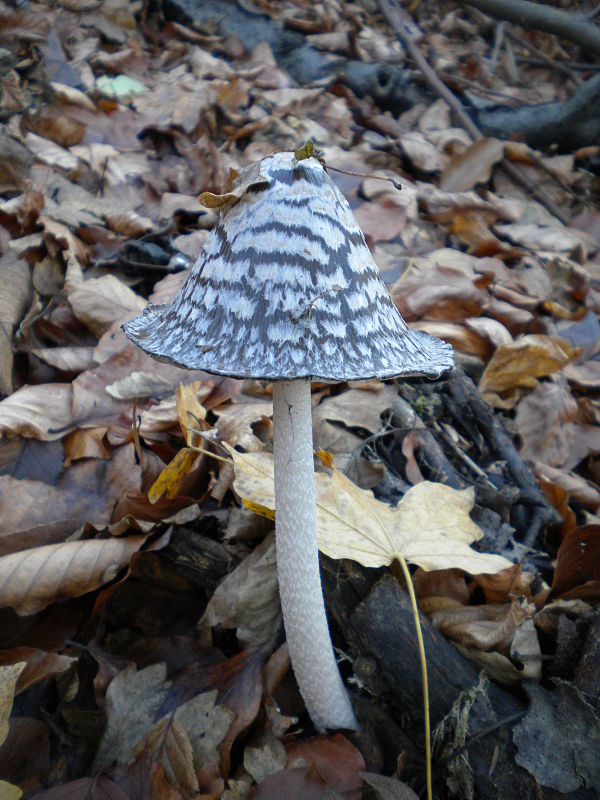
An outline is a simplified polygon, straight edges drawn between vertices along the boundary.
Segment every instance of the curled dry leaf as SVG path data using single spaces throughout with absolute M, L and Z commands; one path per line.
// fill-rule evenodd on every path
M 576 357 L 578 353 L 564 338 L 541 335 L 523 335 L 512 343 L 500 347 L 495 351 L 482 376 L 478 387 L 485 400 L 491 405 L 498 407 L 512 407 L 518 400 L 518 388 L 532 388 L 536 386 L 538 378 L 550 375 L 558 371 Z M 500 396 L 506 393 L 510 393 L 508 399 Z
M 21 647 L 0 651 L 0 663 L 2 667 L 24 662 L 24 668 L 19 677 L 16 685 L 15 694 L 22 692 L 49 677 L 65 671 L 78 661 L 75 658 L 30 647 Z
M 0 258 L 0 279 L 2 283 L 2 292 L 0 292 L 0 395 L 10 394 L 13 389 L 12 377 L 13 359 L 12 333 L 24 314 L 31 292 L 31 279 L 30 268 L 26 261 L 18 259 L 13 255 L 9 253 Z
M 491 138 L 484 138 L 470 144 L 466 149 L 452 157 L 445 167 L 440 178 L 440 187 L 443 191 L 452 192 L 463 192 L 474 188 L 477 184 L 486 183 L 490 178 L 493 166 L 503 158 L 504 152 L 504 142 Z
M 600 507 L 600 492 L 592 482 L 585 479 L 576 473 L 552 467 L 546 464 L 536 462 L 533 466 L 533 470 L 538 478 L 543 481 L 547 481 L 562 488 L 574 502 L 578 503 L 585 507 L 595 511 Z
M 105 275 L 100 278 L 91 278 L 81 283 L 69 292 L 68 298 L 76 317 L 98 337 L 108 330 L 113 323 L 124 319 L 128 315 L 133 313 L 138 314 L 144 309 L 147 303 L 114 275 Z
M 0 607 L 10 606 L 20 615 L 32 614 L 61 599 L 80 596 L 112 580 L 121 568 L 127 565 L 131 557 L 142 546 L 146 536 L 132 536 L 124 539 L 113 539 L 70 542 L 34 548 L 0 558 Z
M 210 208 L 220 207 L 231 201 L 236 202 L 252 187 L 268 183 L 266 178 L 261 172 L 260 168 L 261 166 L 260 162 L 255 162 L 250 167 L 243 169 L 232 175 L 232 181 L 233 185 L 231 190 L 221 195 L 214 194 L 210 192 L 203 192 L 199 199 L 202 204 Z
M 4 742 L 8 734 L 9 726 L 9 719 L 12 708 L 15 691 L 18 679 L 26 666 L 26 662 L 19 662 L 5 666 L 0 666 L 0 745 Z
M 370 491 L 360 489 L 334 468 L 330 474 L 315 473 L 317 504 L 317 530 L 320 550 L 330 557 L 337 559 L 348 558 L 370 567 L 388 565 L 399 555 L 426 570 L 456 567 L 473 574 L 496 572 L 511 566 L 511 562 L 500 556 L 474 551 L 467 545 L 482 538 L 484 532 L 468 517 L 474 501 L 473 490 L 455 490 L 445 485 L 425 481 L 411 488 L 395 508 L 375 499 Z M 273 456 L 266 453 L 243 454 L 227 448 L 234 462 L 236 476 L 233 488 L 247 505 L 258 513 L 271 515 L 274 509 Z
M 565 536 L 558 550 L 556 568 L 550 594 L 548 599 L 562 598 L 567 599 L 577 598 L 596 599 L 600 598 L 600 525 L 592 524 L 576 528 Z
M 537 385 L 534 390 L 520 401 L 516 410 L 516 423 L 521 441 L 521 457 L 527 460 L 538 461 L 554 466 L 560 466 L 568 460 L 570 449 L 570 423 L 576 418 L 578 406 L 567 385 L 556 382 L 544 382 Z
M 313 767 L 326 784 L 336 791 L 341 793 L 349 799 L 362 797 L 362 779 L 359 773 L 365 769 L 365 762 L 359 750 L 339 732 L 330 737 L 319 736 L 308 740 L 291 740 L 287 743 L 288 763 L 291 766 L 300 759 L 309 767 Z
M 155 757 L 162 765 L 165 777 L 169 784 L 180 788 L 186 796 L 191 796 L 199 791 L 199 786 L 193 763 L 193 755 L 192 746 L 185 730 L 174 718 L 164 718 L 153 727 L 144 740 L 137 745 L 134 751 L 137 756 L 143 754 Z
M 50 441 L 62 438 L 67 433 L 74 428 L 74 419 L 72 405 L 73 391 L 72 384 L 56 383 L 23 387 L 0 402 L 0 434 L 10 434 Z
M 214 593 L 199 623 L 199 627 L 221 625 L 227 628 L 237 628 L 237 637 L 244 646 L 260 648 L 266 653 L 271 653 L 281 630 L 281 613 L 278 588 L 274 538 L 272 532 L 222 581 Z

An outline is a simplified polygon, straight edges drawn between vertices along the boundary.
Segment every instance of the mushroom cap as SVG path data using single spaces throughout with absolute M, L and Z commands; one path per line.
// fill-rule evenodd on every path
M 275 380 L 306 378 L 339 381 L 418 375 L 436 377 L 454 366 L 451 346 L 425 333 L 409 329 L 385 287 L 350 206 L 316 157 L 297 160 L 293 152 L 279 152 L 238 173 L 231 192 L 221 197 L 209 196 L 215 204 L 222 204 L 220 217 L 179 294 L 170 305 L 148 305 L 143 314 L 123 326 L 126 335 L 151 356 L 182 367 L 235 377 Z

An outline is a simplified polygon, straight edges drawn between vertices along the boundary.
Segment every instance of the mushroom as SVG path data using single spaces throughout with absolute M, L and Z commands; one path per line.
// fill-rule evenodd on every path
M 320 578 L 317 541 L 311 409 L 311 379 L 328 382 L 421 375 L 437 377 L 454 365 L 451 346 L 425 333 L 409 330 L 386 289 L 350 207 L 318 159 L 299 151 L 274 153 L 236 175 L 231 192 L 220 196 L 205 193 L 202 199 L 208 205 L 222 205 L 221 214 L 203 250 L 179 294 L 170 305 L 148 306 L 142 315 L 122 326 L 128 337 L 153 357 L 179 366 L 237 378 L 255 378 L 273 381 L 273 420 L 277 567 L 284 624 L 294 673 L 309 715 L 319 732 L 329 728 L 359 729 L 352 706 L 343 684 L 331 644 Z

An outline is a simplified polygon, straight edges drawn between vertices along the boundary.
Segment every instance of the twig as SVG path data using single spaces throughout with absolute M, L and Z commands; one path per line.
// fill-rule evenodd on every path
M 530 0 L 465 0 L 466 4 L 476 8 L 495 19 L 510 21 L 528 30 L 533 29 L 550 33 L 573 42 L 590 52 L 600 55 L 600 29 L 591 23 L 583 16 L 579 17 L 575 15 L 544 4 L 530 2 Z
M 506 32 L 507 37 L 517 44 L 524 48 L 548 67 L 564 74 L 577 86 L 581 85 L 583 80 L 580 76 L 574 73 L 572 69 L 559 61 L 551 58 L 533 44 L 527 41 L 517 33 L 509 29 Z M 525 61 L 525 58 L 520 56 L 520 61 Z
M 448 762 L 455 759 L 465 751 L 473 744 L 480 739 L 494 732 L 504 725 L 514 722 L 523 717 L 528 712 L 524 711 L 519 711 L 491 725 L 484 728 L 476 734 L 469 738 L 464 744 L 441 759 L 442 762 Z
M 381 10 L 399 40 L 410 54 L 431 87 L 448 105 L 455 114 L 467 132 L 476 140 L 484 138 L 480 130 L 467 113 L 459 100 L 442 81 L 418 48 L 410 31 L 414 28 L 414 22 L 404 10 L 390 4 L 389 0 L 378 0 Z M 569 219 L 559 207 L 531 180 L 515 165 L 505 160 L 502 164 L 502 168 L 507 172 L 509 176 L 523 187 L 545 207 L 554 216 L 566 225 L 570 224 Z

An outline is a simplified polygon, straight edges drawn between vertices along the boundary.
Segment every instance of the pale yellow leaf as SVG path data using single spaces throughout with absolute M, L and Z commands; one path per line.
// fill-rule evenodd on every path
M 198 429 L 200 425 L 200 421 L 206 419 L 206 410 L 198 399 L 198 392 L 202 389 L 203 384 L 200 380 L 186 385 L 182 384 L 178 387 L 176 392 L 177 400 L 177 413 L 180 426 L 185 436 L 187 445 L 191 447 L 198 444 L 196 435 L 194 434 L 193 429 Z
M 317 501 L 317 527 L 320 551 L 333 558 L 349 558 L 371 568 L 387 565 L 400 556 L 426 570 L 460 568 L 472 574 L 494 573 L 511 566 L 511 562 L 500 556 L 473 551 L 468 544 L 483 537 L 483 531 L 468 517 L 474 502 L 473 489 L 459 491 L 445 485 L 424 481 L 411 488 L 395 508 L 375 499 L 370 491 L 360 489 L 342 474 L 333 468 L 331 474 L 315 473 L 315 482 Z M 269 453 L 240 453 L 228 447 L 234 462 L 236 476 L 233 488 L 245 501 L 274 510 L 273 459 Z
M 18 800 L 22 797 L 23 791 L 18 787 L 3 780 L 0 780 L 0 800 Z
M 198 452 L 186 447 L 181 449 L 175 456 L 167 466 L 160 474 L 148 492 L 148 498 L 151 503 L 155 503 L 163 497 L 170 499 L 177 497 L 180 483 L 183 477 L 188 474 L 194 465 L 198 457 Z
M 9 726 L 9 719 L 12 708 L 16 686 L 19 677 L 27 665 L 25 661 L 0 667 L 0 745 L 4 742 L 8 734 Z

